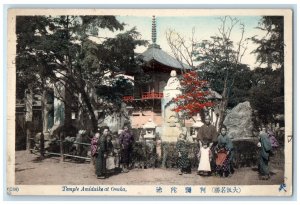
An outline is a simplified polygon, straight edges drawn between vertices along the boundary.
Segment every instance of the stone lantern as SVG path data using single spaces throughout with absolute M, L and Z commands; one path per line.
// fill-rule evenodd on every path
M 194 142 L 196 140 L 198 131 L 199 129 L 204 123 L 202 122 L 199 114 L 197 114 L 196 122 L 192 125 L 192 132 L 191 136 Z
M 147 140 L 154 140 L 155 138 L 155 130 L 157 125 L 154 123 L 152 119 L 149 119 L 148 122 L 143 125 L 143 128 L 145 131 L 144 139 Z

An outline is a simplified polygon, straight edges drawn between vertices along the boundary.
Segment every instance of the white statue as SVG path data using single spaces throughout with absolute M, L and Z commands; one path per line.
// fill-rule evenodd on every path
M 171 76 L 168 81 L 166 86 L 165 89 L 180 89 L 181 87 L 179 79 L 176 77 L 177 75 L 175 70 L 172 70 L 170 76 Z

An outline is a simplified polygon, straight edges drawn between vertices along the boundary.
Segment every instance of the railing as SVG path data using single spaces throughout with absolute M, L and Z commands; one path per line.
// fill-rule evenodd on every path
M 123 96 L 123 101 L 128 102 L 129 101 L 133 101 L 134 99 L 134 97 L 132 96 Z
M 66 158 L 67 157 L 69 158 L 82 159 L 86 161 L 90 161 L 91 159 L 91 157 L 87 156 L 82 156 L 76 152 L 80 151 L 78 150 L 74 150 L 74 152 L 72 153 L 67 149 L 69 149 L 75 145 L 81 145 L 87 147 L 86 151 L 89 151 L 91 146 L 90 143 L 85 143 L 74 141 L 74 142 L 58 140 L 52 141 L 58 146 L 59 146 L 59 152 L 49 151 L 45 148 L 45 142 L 48 140 L 40 140 L 39 142 L 39 146 L 37 146 L 36 147 L 34 138 L 29 138 L 30 142 L 31 140 L 31 145 L 30 149 L 29 149 L 31 153 L 36 154 L 42 156 L 48 155 L 49 156 L 53 155 L 56 156 L 60 156 L 63 162 Z M 84 148 L 82 146 L 81 150 L 82 148 L 81 152 L 82 152 Z M 43 145 L 41 144 L 42 142 L 43 144 Z
M 144 94 L 143 92 L 142 99 L 142 100 L 151 99 L 159 99 L 163 98 L 163 93 L 159 92 L 145 92 Z
M 155 99 L 162 99 L 163 97 L 163 93 L 159 92 L 145 92 L 142 94 L 142 98 L 141 98 L 142 100 Z M 132 101 L 134 100 L 134 96 L 123 96 L 123 101 L 128 102 Z

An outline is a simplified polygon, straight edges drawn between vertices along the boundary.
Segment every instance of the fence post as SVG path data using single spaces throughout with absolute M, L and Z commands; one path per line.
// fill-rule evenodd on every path
M 41 158 L 44 158 L 44 146 L 45 148 L 44 142 L 45 144 L 44 136 L 43 132 L 41 132 L 40 139 L 40 154 Z
M 60 133 L 59 137 L 60 135 L 59 140 L 60 138 L 60 150 L 61 160 L 63 163 L 64 159 L 64 155 L 63 142 L 64 138 L 63 140 L 64 136 L 63 138 L 63 133 Z
M 30 128 L 31 126 L 29 121 L 27 121 L 26 124 L 26 150 L 27 150 L 31 153 L 32 153 L 31 148 L 32 150 L 32 145 L 31 134 L 31 130 Z

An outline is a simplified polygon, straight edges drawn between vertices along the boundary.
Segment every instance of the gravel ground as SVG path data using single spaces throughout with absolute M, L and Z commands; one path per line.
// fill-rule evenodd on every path
M 98 185 L 100 184 L 113 185 L 193 185 L 266 185 L 279 184 L 283 182 L 284 174 L 283 165 L 279 165 L 273 166 L 272 163 L 270 168 L 271 172 L 271 179 L 266 181 L 259 180 L 256 169 L 252 167 L 239 168 L 235 172 L 232 177 L 222 178 L 214 176 L 206 177 L 196 175 L 196 171 L 194 171 L 190 174 L 182 175 L 183 176 L 178 175 L 178 170 L 174 169 L 165 169 L 159 168 L 151 169 L 133 169 L 126 173 L 113 174 L 109 177 L 105 179 L 97 179 L 95 173 L 93 165 L 88 163 L 61 162 L 59 157 L 53 157 L 40 160 L 37 155 L 31 154 L 27 151 L 16 151 L 16 163 L 15 165 L 16 185 Z

